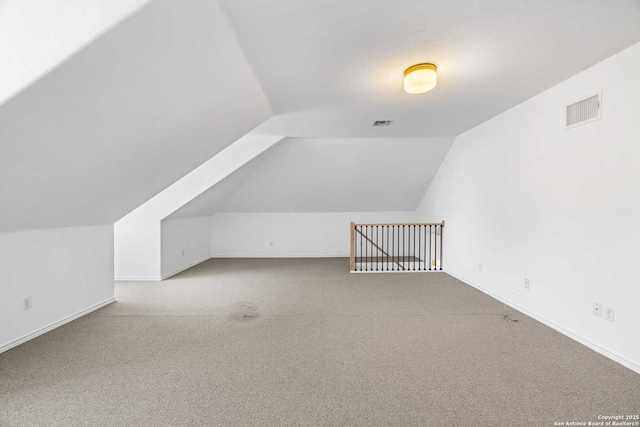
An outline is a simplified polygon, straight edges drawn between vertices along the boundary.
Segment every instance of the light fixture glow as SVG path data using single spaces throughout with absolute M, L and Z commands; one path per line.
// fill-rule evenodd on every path
M 404 90 L 410 94 L 419 94 L 427 92 L 433 89 L 437 83 L 436 65 L 429 63 L 423 63 L 414 65 L 406 69 L 404 73 Z

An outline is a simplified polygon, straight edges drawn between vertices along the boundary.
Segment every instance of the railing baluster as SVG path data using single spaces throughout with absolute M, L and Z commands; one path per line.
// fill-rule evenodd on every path
M 390 256 L 392 253 L 390 250 L 391 242 L 390 237 L 391 239 L 391 235 L 390 226 L 387 225 L 385 228 L 386 228 L 387 238 L 387 249 L 386 247 L 387 253 L 387 258 L 386 256 L 387 262 L 387 266 L 386 268 L 388 272 L 390 270 L 389 259 L 390 261 Z
M 441 268 L 442 249 L 441 245 L 440 244 L 439 253 L 439 255 L 437 263 L 438 267 L 438 270 L 442 269 Z M 440 231 L 440 237 L 441 235 L 442 229 L 443 228 L 439 227 Z M 439 238 L 440 242 L 441 242 L 441 237 L 440 240 Z
M 408 227 L 407 228 L 405 231 L 405 237 L 406 241 L 405 242 L 406 246 L 405 263 L 406 261 L 408 266 L 408 258 L 407 258 L 409 251 L 410 238 L 408 237 L 410 236 L 409 232 Z
M 365 243 L 365 260 L 366 264 L 365 265 L 365 271 L 368 271 L 368 243 L 369 242 Z M 368 226 L 365 226 L 365 235 L 368 234 Z
M 363 269 L 363 260 L 362 235 L 361 236 L 362 227 L 360 227 L 360 233 L 358 233 L 358 234 L 360 238 L 360 271 L 364 270 Z
M 373 238 L 374 226 L 371 226 L 370 235 L 371 236 L 369 236 L 371 240 L 370 243 L 370 251 L 371 263 L 370 270 L 374 272 L 373 268 L 374 248 L 372 242 L 373 242 Z
M 418 227 L 418 269 L 420 272 L 421 268 L 421 231 L 422 227 L 420 224 Z
M 385 246 L 384 245 L 385 240 L 384 239 L 384 226 L 382 226 L 381 229 L 381 239 L 382 245 L 380 246 L 384 249 Z M 381 256 L 381 265 L 380 267 L 381 271 L 384 271 L 384 258 L 382 253 Z
M 360 260 L 359 264 L 358 262 L 359 267 L 358 271 L 362 271 L 362 239 L 359 233 L 356 233 L 356 237 L 360 237 L 359 253 L 356 248 L 356 250 L 359 254 L 358 258 L 356 258 Z M 358 227 L 356 227 L 356 230 L 358 230 Z M 357 248 L 357 246 L 355 247 Z
M 412 231 L 413 227 L 411 225 L 408 227 L 409 231 L 409 251 L 411 256 L 410 261 L 410 271 L 412 270 L 415 262 L 414 261 L 414 254 L 411 248 L 412 248 Z
M 409 271 L 411 271 L 413 266 L 413 262 L 412 243 L 412 228 L 413 228 L 410 224 L 408 227 L 409 247 L 408 251 L 410 256 L 409 261 Z
M 426 260 L 427 254 L 427 226 L 425 226 L 424 233 L 424 259 L 425 257 L 423 268 L 424 266 L 424 270 L 427 270 Z
M 423 227 L 421 224 L 420 227 L 419 233 L 420 239 L 420 243 L 419 243 L 421 255 L 420 258 L 420 270 L 423 271 L 424 269 L 424 259 L 426 255 L 424 252 L 424 246 L 423 248 L 424 240 L 423 231 Z
M 411 226 L 411 227 L 413 231 L 413 271 L 417 270 L 416 269 L 416 233 L 415 235 L 416 230 L 415 225 Z
M 437 260 L 436 261 L 436 270 L 439 270 L 440 263 L 439 263 L 441 255 L 441 247 L 438 254 L 439 255 Z M 438 241 L 438 234 L 437 236 L 438 226 L 436 226 L 436 245 Z
M 411 256 L 411 226 L 407 226 L 407 238 L 408 236 L 407 245 L 407 255 L 410 256 Z M 411 258 L 408 258 L 408 266 L 409 272 L 411 269 Z
M 431 253 L 432 241 L 432 227 L 433 226 L 429 225 L 429 271 L 431 271 L 432 267 L 432 262 L 431 257 L 432 257 Z
M 376 271 L 378 271 L 379 267 L 379 262 L 378 260 L 379 256 L 379 252 L 376 248 Z M 377 226 L 375 227 L 376 233 L 376 240 L 375 238 L 376 244 L 379 242 L 379 227 Z
M 437 262 L 441 259 L 440 258 L 438 255 L 438 227 L 436 224 L 436 270 L 437 270 L 440 263 Z
M 435 269 L 437 270 L 440 264 L 438 261 L 440 260 L 440 256 L 438 248 L 438 226 L 436 225 L 435 227 L 436 233 L 435 237 L 436 239 L 435 243 L 436 247 L 436 267 Z
M 432 261 L 433 270 L 435 270 L 437 266 L 437 229 L 436 227 L 432 227 L 433 231 L 432 242 L 433 240 L 433 263 Z
M 385 250 L 389 255 L 389 226 L 387 225 L 383 227 L 385 231 L 387 236 L 386 241 L 386 245 Z M 385 271 L 388 271 L 389 269 L 388 260 L 389 262 L 389 257 L 390 256 L 386 255 Z
M 443 268 L 442 258 L 443 258 L 442 254 L 443 242 L 443 227 L 441 224 L 440 229 L 440 270 L 444 269 Z
M 362 271 L 362 262 L 361 248 L 362 250 L 361 242 L 361 238 L 359 232 L 356 232 L 356 239 L 360 237 L 360 245 L 358 246 L 356 243 L 356 251 L 359 255 L 355 258 L 360 261 L 355 265 L 359 266 L 360 267 L 356 269 L 359 271 Z M 358 231 L 358 227 L 356 225 L 356 231 Z M 358 247 L 359 247 L 359 251 L 358 252 Z
M 384 269 L 385 261 L 384 256 L 384 252 L 383 252 L 385 247 L 384 244 L 385 241 L 384 236 L 384 226 L 382 226 L 380 227 L 381 237 L 381 246 L 382 250 L 381 251 L 380 266 L 380 270 L 382 271 L 386 270 Z
M 367 263 L 368 261 L 370 271 L 373 271 L 373 265 L 371 261 L 372 261 L 373 253 L 373 246 L 371 245 L 371 241 L 369 241 L 369 257 Z M 367 234 L 368 237 L 371 238 L 373 234 L 373 226 L 371 226 L 368 233 Z
M 401 253 L 401 249 L 400 251 L 401 245 L 401 226 L 398 226 L 396 231 L 397 237 L 397 256 L 400 261 L 401 262 L 402 262 Z M 398 271 L 400 267 L 401 266 L 397 266 Z
M 395 226 L 393 226 L 391 227 L 392 235 L 392 251 L 393 255 L 397 258 L 395 248 L 396 245 L 395 240 Z M 393 264 L 392 266 L 392 267 L 395 272 L 396 268 Z
M 372 225 L 370 228 L 370 232 L 368 236 L 371 240 L 369 243 L 370 254 L 370 258 L 372 259 L 369 260 L 370 264 L 370 271 L 373 271 L 373 249 L 374 249 L 371 243 L 373 236 L 373 232 L 374 228 Z
M 405 227 L 403 224 L 402 229 L 402 264 L 405 265 L 405 248 L 406 242 Z
M 385 242 L 385 246 L 383 246 L 387 255 L 383 258 L 383 270 L 388 272 L 388 226 L 383 226 L 383 239 Z M 386 240 L 385 237 L 385 232 L 386 234 Z

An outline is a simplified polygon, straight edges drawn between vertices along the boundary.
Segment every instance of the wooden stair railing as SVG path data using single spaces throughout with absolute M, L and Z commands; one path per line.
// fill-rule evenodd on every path
M 350 272 L 391 272 L 442 271 L 442 248 L 444 221 L 437 223 L 399 223 L 377 224 L 357 224 L 352 222 L 350 228 Z
M 384 255 L 388 257 L 397 265 L 403 270 L 405 270 L 405 267 L 396 260 L 396 258 L 389 254 L 381 248 L 373 241 L 359 230 L 355 229 L 358 234 L 359 234 L 365 239 L 369 242 Z

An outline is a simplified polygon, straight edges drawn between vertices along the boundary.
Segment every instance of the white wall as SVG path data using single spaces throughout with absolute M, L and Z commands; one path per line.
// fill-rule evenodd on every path
M 193 199 L 281 140 L 283 136 L 255 135 L 250 132 L 233 143 L 216 155 L 115 223 L 115 264 L 114 268 L 116 280 L 160 280 L 163 275 L 161 237 L 161 221 Z
M 523 288 L 524 277 L 531 279 L 529 293 L 514 295 L 512 301 L 532 314 L 640 372 L 640 320 L 638 316 L 640 289 L 637 267 L 640 263 L 640 143 L 640 43 L 631 47 L 512 109 L 459 136 L 445 159 L 419 207 L 421 218 L 445 218 L 444 269 L 501 298 Z M 603 120 L 568 130 L 563 129 L 563 106 L 599 90 L 603 91 Z M 615 324 L 591 315 L 593 301 L 615 308 Z
M 114 294 L 113 273 L 113 228 L 111 225 L 15 232 L 0 234 L 0 352 L 21 343 L 23 338 L 29 338 L 51 325 L 84 311 L 113 301 Z M 32 296 L 32 309 L 23 310 L 23 298 L 27 296 Z
M 122 281 L 138 280 L 145 281 L 152 281 L 161 280 L 161 226 L 160 219 L 154 219 L 146 222 L 128 221 L 124 218 L 114 224 L 114 272 L 115 280 Z
M 212 217 L 212 257 L 349 257 L 350 222 L 363 223 L 388 222 L 413 222 L 417 216 L 415 212 L 345 212 L 341 213 L 221 213 Z
M 162 221 L 161 226 L 162 230 L 161 241 L 162 253 L 161 257 L 162 263 L 162 278 L 165 279 L 175 274 L 210 258 L 211 248 L 211 217 L 195 217 L 197 218 L 175 219 Z

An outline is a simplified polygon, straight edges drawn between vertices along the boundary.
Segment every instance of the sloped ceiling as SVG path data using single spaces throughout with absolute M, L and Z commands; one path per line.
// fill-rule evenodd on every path
M 361 211 L 411 211 L 416 208 L 454 138 L 371 138 L 349 139 L 309 139 L 289 138 L 270 149 L 234 174 L 173 214 L 170 218 L 211 215 L 220 212 L 328 212 Z
M 290 138 L 273 148 L 177 212 L 175 216 L 195 216 L 221 212 L 277 212 L 408 210 L 414 209 L 455 136 L 640 40 L 640 0 L 566 0 L 561 2 L 518 0 L 460 0 L 449 2 L 430 0 L 318 0 L 313 2 L 296 0 L 219 0 L 193 0 L 189 2 L 155 0 L 0 108 L 0 231 L 23 229 L 113 223 L 273 115 Z M 403 69 L 418 62 L 436 62 L 440 84 L 431 93 L 416 96 L 402 92 Z M 373 120 L 394 119 L 392 127 L 371 127 Z
M 250 0 L 220 0 L 237 32 L 239 39 L 288 135 L 298 137 L 339 137 L 456 136 L 640 40 L 640 0 L 574 0 L 552 1 L 510 0 L 348 0 L 276 0 L 259 2 Z M 403 71 L 409 66 L 423 62 L 432 62 L 438 65 L 438 86 L 426 95 L 408 95 L 402 91 Z M 383 119 L 396 120 L 391 128 L 371 128 L 371 122 Z
M 432 0 L 321 0 L 310 2 L 295 0 L 252 1 L 248 0 L 220 0 L 285 132 L 290 137 L 228 179 L 176 212 L 172 217 L 211 215 L 217 212 L 273 212 L 414 210 L 454 137 L 640 40 L 640 0 L 569 0 L 558 2 L 519 0 L 459 0 L 448 2 Z M 438 86 L 429 94 L 408 95 L 402 90 L 403 72 L 410 65 L 430 61 L 438 65 Z M 390 127 L 372 127 L 373 120 L 394 120 Z
M 243 55 L 228 22 L 215 2 L 207 0 L 191 0 L 188 5 L 170 0 L 156 0 L 90 45 L 42 79 L 0 107 L 0 231 L 112 223 L 205 161 L 271 116 L 271 108 Z
M 0 5 L 0 104 L 40 77 L 136 10 L 147 4 L 150 0 L 66 0 L 62 2 L 47 0 L 1 0 Z

